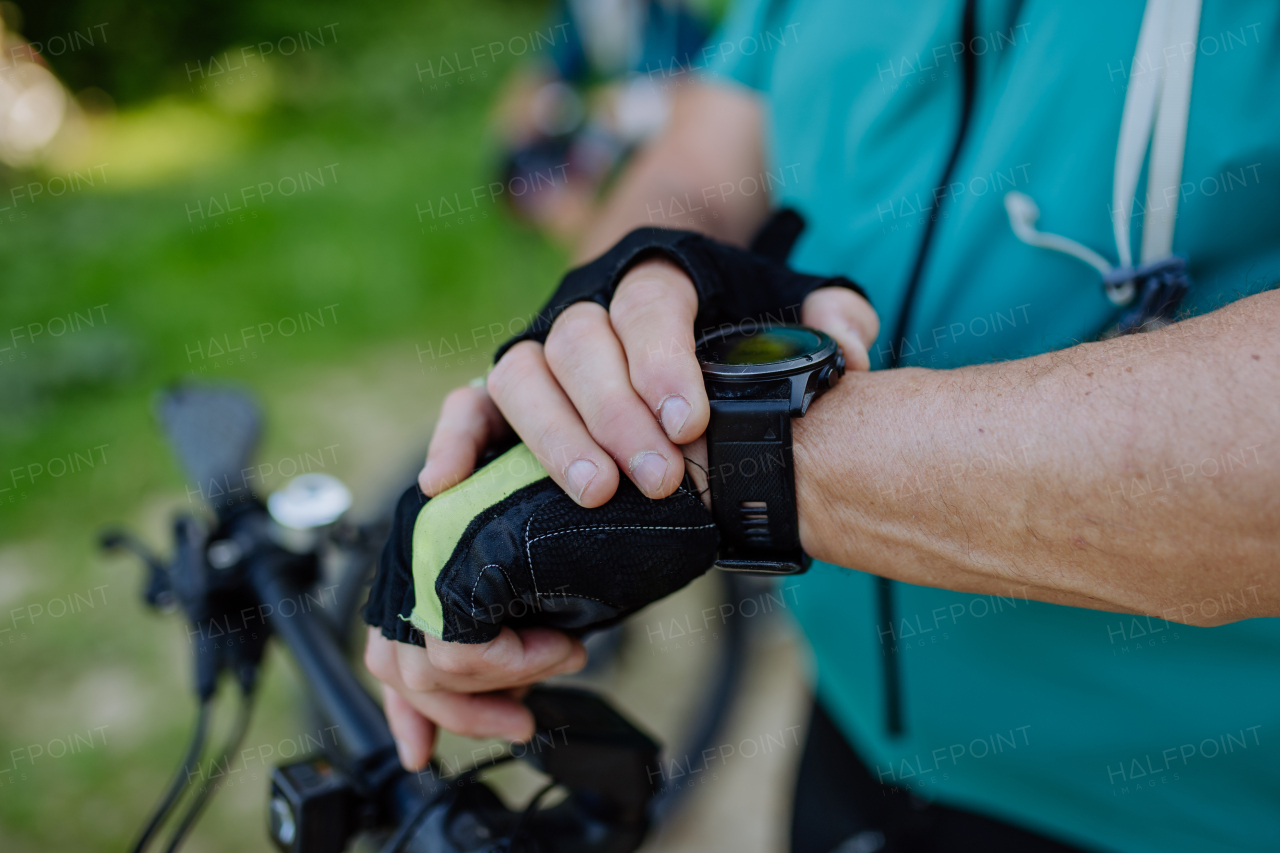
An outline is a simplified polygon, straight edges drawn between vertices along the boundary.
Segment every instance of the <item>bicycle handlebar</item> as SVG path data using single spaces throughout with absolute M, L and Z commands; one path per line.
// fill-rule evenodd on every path
M 288 570 L 294 555 L 276 549 L 249 558 L 248 579 L 259 602 L 274 605 L 266 618 L 270 628 L 285 643 L 297 663 L 326 723 L 335 726 L 348 770 L 356 780 L 373 790 L 380 788 L 398 766 L 394 740 L 382 710 L 359 682 L 347 664 L 330 627 L 304 606 L 311 587 L 303 586 Z M 298 611 L 293 616 L 285 616 L 279 604 L 289 600 L 300 602 Z
M 394 740 L 383 712 L 347 663 L 337 625 L 308 603 L 315 600 L 318 545 L 303 551 L 282 546 L 275 520 L 246 486 L 209 502 L 218 520 L 211 534 L 192 516 L 180 516 L 175 524 L 176 554 L 168 566 L 148 553 L 135 538 L 119 532 L 102 537 L 104 547 L 126 547 L 143 557 L 150 570 L 144 596 L 152 606 L 175 600 L 195 626 L 214 625 L 256 610 L 267 629 L 238 644 L 201 643 L 195 648 L 196 688 L 205 709 L 217 686 L 220 671 L 235 673 L 249 705 L 266 641 L 272 632 L 282 639 L 296 661 L 321 716 L 337 733 L 325 756 L 309 756 L 273 771 L 270 806 L 271 838 L 287 853 L 340 853 L 358 832 L 395 830 L 385 850 L 412 853 L 474 853 L 522 848 L 580 853 L 631 853 L 646 833 L 659 746 L 590 690 L 536 686 L 525 698 L 547 749 L 513 748 L 502 760 L 518 756 L 554 780 L 521 813 L 510 810 L 475 775 L 480 767 L 445 778 L 433 762 L 425 773 L 411 775 L 400 766 Z M 236 460 L 247 459 L 261 425 L 253 399 L 235 390 L 184 386 L 165 394 L 158 407 L 171 441 L 191 473 L 216 485 Z M 182 793 L 180 786 L 163 799 L 136 849 L 143 850 Z M 169 844 L 171 850 L 181 842 L 209 794 L 200 793 Z M 556 783 L 569 790 L 560 804 L 538 811 L 542 796 Z M 344 588 L 342 601 L 352 605 L 359 592 Z

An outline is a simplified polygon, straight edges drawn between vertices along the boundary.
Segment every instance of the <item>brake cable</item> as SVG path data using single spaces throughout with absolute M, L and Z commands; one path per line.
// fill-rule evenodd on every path
M 218 788 L 207 783 L 199 790 L 189 804 L 171 837 L 164 853 L 175 853 Z M 237 752 L 248 730 L 256 695 L 253 690 L 241 692 L 241 698 L 235 722 L 221 752 L 221 764 L 227 766 L 232 755 Z
M 132 849 L 133 853 L 143 853 L 186 789 L 190 779 L 190 768 L 193 763 L 198 763 L 207 734 L 212 702 L 211 698 L 201 701 L 197 713 L 196 723 L 186 751 L 178 770 L 165 794 L 155 808 L 143 831 Z
M 559 784 L 552 779 L 535 794 L 521 814 L 512 833 L 509 846 L 510 853 L 517 853 L 519 844 L 529 825 L 531 817 L 537 810 L 542 800 Z

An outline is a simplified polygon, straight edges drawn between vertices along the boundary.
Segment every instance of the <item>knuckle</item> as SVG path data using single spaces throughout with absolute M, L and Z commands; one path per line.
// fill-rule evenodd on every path
M 371 641 L 366 647 L 364 654 L 364 663 L 369 672 L 381 681 L 385 681 L 390 677 L 391 673 L 386 661 L 386 656 L 375 649 L 375 644 Z
M 647 272 L 628 279 L 620 284 L 610 305 L 610 313 L 624 314 L 632 311 L 636 308 L 669 297 L 670 288 L 666 280 L 657 274 Z
M 463 410 L 474 407 L 478 403 L 477 396 L 480 390 L 466 385 L 452 390 L 445 397 L 441 409 L 446 411 Z
M 467 676 L 473 673 L 474 667 L 464 660 L 458 657 L 450 657 L 444 659 L 438 668 L 445 674 L 452 676 Z
M 696 304 L 696 292 L 690 279 L 683 269 L 665 258 L 654 258 L 638 265 L 628 272 L 620 283 L 611 306 L 621 299 L 624 305 L 647 299 L 677 299 Z
M 533 426 L 523 438 L 528 446 L 548 471 L 553 469 L 547 465 L 559 466 L 564 458 L 571 458 L 573 453 L 582 451 L 582 442 L 571 440 L 572 436 L 567 436 L 559 424 L 550 422 Z
M 489 373 L 486 382 L 487 392 L 495 399 L 499 398 L 504 389 L 517 386 L 530 375 L 541 355 L 541 346 L 535 342 L 525 341 L 515 346 L 503 356 Z
M 416 692 L 431 692 L 439 689 L 437 668 L 433 664 L 428 655 L 423 653 L 421 649 L 414 647 L 413 651 L 417 654 L 407 655 L 402 655 L 399 664 L 399 673 L 400 679 L 406 687 Z
M 653 337 L 645 344 L 645 348 L 629 361 L 631 384 L 654 411 L 669 394 L 679 394 L 694 406 L 699 397 L 705 397 L 705 385 L 695 355 L 693 336 L 670 335 L 662 337 Z
M 665 318 L 674 316 L 679 306 L 671 304 L 670 300 L 666 298 L 665 290 L 656 286 L 657 283 L 641 282 L 624 296 L 615 300 L 610 311 L 610 321 L 617 332 L 625 334 L 643 333 L 662 323 Z
M 436 691 L 439 685 L 432 675 L 420 669 L 415 668 L 401 672 L 401 679 L 406 688 L 416 693 L 427 693 Z
M 443 644 L 427 648 L 432 667 L 441 673 L 451 676 L 465 676 L 473 674 L 475 667 L 467 654 L 459 654 L 453 650 L 442 648 Z
M 620 400 L 611 400 L 598 407 L 593 407 L 591 411 L 584 413 L 584 420 L 592 437 L 605 445 L 614 445 L 625 442 L 629 436 L 634 436 L 638 439 L 643 438 L 651 422 L 656 426 L 656 422 L 648 412 L 639 411 Z M 654 436 L 649 436 L 651 444 Z
M 545 346 L 548 362 L 567 359 L 583 344 L 595 337 L 601 328 L 601 308 L 594 303 L 582 302 L 569 307 L 556 321 L 549 332 Z

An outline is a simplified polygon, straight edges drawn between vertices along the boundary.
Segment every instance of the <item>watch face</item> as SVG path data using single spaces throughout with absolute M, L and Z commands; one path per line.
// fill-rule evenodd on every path
M 785 362 L 814 353 L 823 348 L 823 340 L 818 334 L 807 329 L 792 327 L 776 327 L 751 334 L 734 333 L 709 339 L 700 348 L 699 355 L 702 360 L 712 364 L 733 366 L 746 365 L 764 365 Z

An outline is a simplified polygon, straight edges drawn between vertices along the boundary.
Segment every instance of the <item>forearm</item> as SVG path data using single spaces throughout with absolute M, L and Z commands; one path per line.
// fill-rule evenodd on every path
M 693 85 L 676 95 L 667 129 L 629 164 L 575 253 L 576 261 L 586 261 L 598 256 L 636 227 L 648 226 L 696 230 L 730 243 L 745 244 L 763 221 L 769 204 L 763 189 L 750 195 L 720 189 L 724 183 L 736 188 L 746 176 L 756 177 L 763 168 L 761 109 L 758 100 L 747 92 L 720 86 Z
M 1280 414 L 1280 294 L 1268 293 L 1148 335 L 1083 345 L 1021 361 L 944 371 L 913 369 L 848 376 L 795 425 L 797 477 L 803 545 L 814 557 L 912 583 L 972 592 L 1025 596 L 1062 604 L 1141 613 L 1200 624 L 1213 624 L 1280 613 L 1280 466 L 1275 465 L 1275 425 Z

